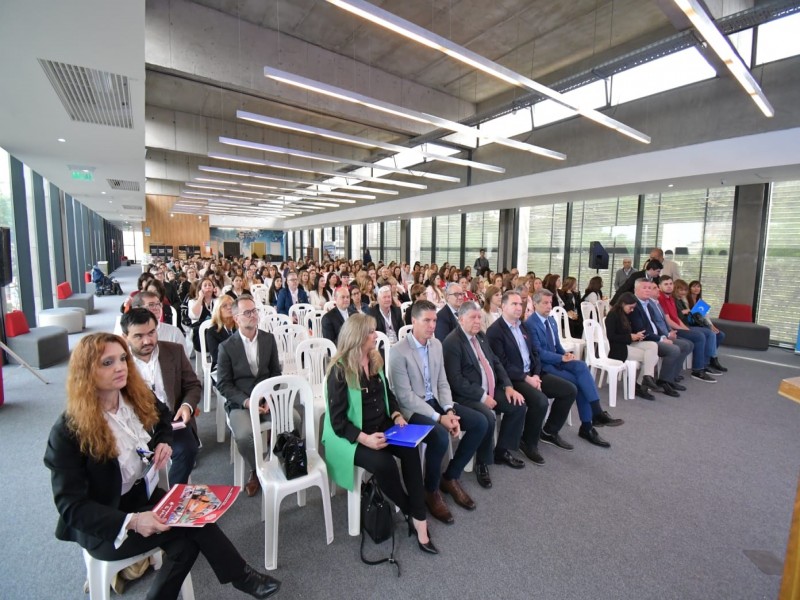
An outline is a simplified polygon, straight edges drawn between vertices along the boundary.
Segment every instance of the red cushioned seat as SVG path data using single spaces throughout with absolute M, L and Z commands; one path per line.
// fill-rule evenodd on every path
M 91 281 L 91 272 L 85 272 L 84 275 L 84 280 L 86 283 L 90 283 Z
M 18 336 L 24 334 L 29 333 L 30 329 L 23 311 L 15 310 L 7 314 L 5 323 L 6 335 L 9 338 Z
M 71 286 L 69 282 L 65 282 L 57 285 L 57 299 L 65 299 L 69 298 L 72 294 L 72 290 Z
M 753 322 L 751 305 L 730 303 L 724 303 L 719 314 L 719 318 L 722 319 L 741 322 L 751 323 Z

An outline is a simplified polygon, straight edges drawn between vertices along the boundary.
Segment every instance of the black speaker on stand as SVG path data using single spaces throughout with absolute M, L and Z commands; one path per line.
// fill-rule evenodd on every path
M 600 241 L 591 241 L 589 247 L 589 267 L 594 268 L 599 271 L 599 269 L 607 269 L 609 264 L 609 256 Z

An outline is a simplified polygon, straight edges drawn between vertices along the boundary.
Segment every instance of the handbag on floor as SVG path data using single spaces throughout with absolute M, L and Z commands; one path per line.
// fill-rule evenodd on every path
M 382 492 L 373 474 L 361 487 L 361 537 L 360 556 L 363 563 L 370 565 L 376 565 L 388 562 L 396 567 L 398 578 L 400 575 L 400 567 L 394 556 L 395 545 L 393 511 L 391 505 Z M 389 557 L 377 560 L 367 560 L 364 555 L 364 545 L 367 534 L 377 545 L 391 538 L 392 542 L 392 549 Z

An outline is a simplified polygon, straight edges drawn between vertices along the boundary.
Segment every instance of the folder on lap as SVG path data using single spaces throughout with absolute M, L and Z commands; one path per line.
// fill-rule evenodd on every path
M 699 314 L 705 318 L 710 310 L 710 305 L 700 298 L 690 312 L 695 314 Z
M 427 435 L 433 429 L 433 425 L 420 425 L 408 424 L 402 427 L 395 425 L 384 432 L 387 443 L 400 446 L 411 447 L 416 447 Z

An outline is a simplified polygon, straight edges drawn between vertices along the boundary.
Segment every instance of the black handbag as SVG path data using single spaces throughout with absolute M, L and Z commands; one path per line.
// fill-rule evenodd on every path
M 400 567 L 394 556 L 395 545 L 393 511 L 389 502 L 383 494 L 376 479 L 373 475 L 367 482 L 362 484 L 361 489 L 361 541 L 360 554 L 362 562 L 369 565 L 376 565 L 388 562 L 396 567 L 398 578 L 400 574 Z M 377 545 L 391 538 L 392 542 L 392 549 L 389 557 L 377 560 L 367 560 L 364 555 L 364 545 L 367 534 Z
M 274 447 L 275 454 L 282 458 L 285 473 L 288 480 L 300 477 L 308 474 L 308 465 L 305 440 L 300 438 L 297 431 L 295 430 L 291 432 L 284 432 L 277 436 L 276 443 Z

